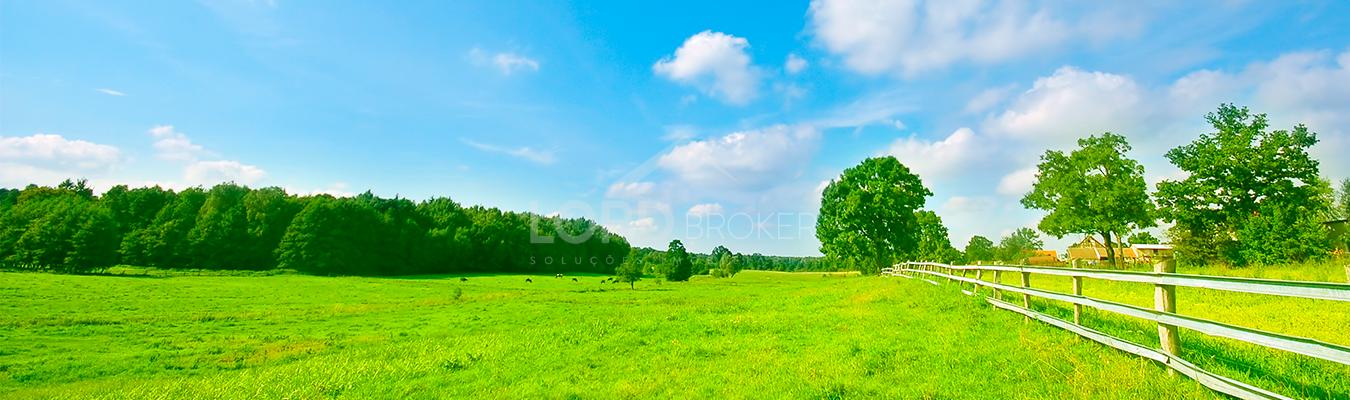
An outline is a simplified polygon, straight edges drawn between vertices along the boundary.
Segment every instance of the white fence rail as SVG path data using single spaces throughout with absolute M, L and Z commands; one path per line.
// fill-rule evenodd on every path
M 1179 341 L 1176 329 L 1180 327 L 1209 335 L 1227 338 L 1340 363 L 1350 366 L 1350 348 L 1317 340 L 1286 335 L 1175 314 L 1175 286 L 1182 286 L 1248 293 L 1350 302 L 1350 284 L 1290 281 L 1180 274 L 1172 273 L 1174 264 L 1169 259 L 1155 265 L 1155 273 L 1144 272 L 1026 266 L 957 266 L 935 263 L 911 262 L 882 270 L 887 275 L 910 277 L 903 273 L 926 275 L 974 285 L 974 291 L 962 291 L 978 296 L 981 287 L 993 288 L 994 296 L 985 299 L 997 308 L 1017 312 L 1026 316 L 1070 331 L 1103 344 L 1162 363 L 1177 372 L 1192 378 L 1212 389 L 1241 399 L 1288 399 L 1282 395 L 1206 371 L 1178 357 Z M 1081 310 L 1083 306 L 1156 322 L 1159 328 L 1161 349 L 1154 349 L 1105 334 L 1081 325 Z M 1155 310 L 1082 296 L 1082 278 L 1087 278 L 1153 284 L 1155 288 Z M 1070 322 L 1034 311 L 1029 307 L 1032 296 L 1074 304 L 1074 320 Z M 1072 277 L 1074 294 L 1069 294 L 1031 288 L 1029 282 L 1030 274 L 1037 274 Z M 1020 286 L 1004 285 L 1000 279 L 1003 271 L 1020 274 Z M 1024 303 L 1020 306 L 1002 300 L 1001 291 L 1021 294 Z M 987 281 L 982 278 L 986 270 L 995 273 L 994 281 Z M 931 279 L 919 278 L 933 284 L 939 284 Z M 966 276 L 970 272 L 976 273 L 974 278 Z

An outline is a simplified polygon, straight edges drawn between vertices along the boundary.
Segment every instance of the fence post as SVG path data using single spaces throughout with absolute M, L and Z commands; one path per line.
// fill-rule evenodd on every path
M 974 290 L 977 295 L 979 295 L 981 287 L 981 283 L 978 283 L 982 281 L 983 270 L 978 268 L 975 272 L 976 283 L 974 285 Z
M 1072 284 L 1073 294 L 1077 296 L 1082 296 L 1082 276 L 1074 276 L 1072 279 Z M 1074 304 L 1074 323 L 1077 325 L 1081 325 L 1082 304 Z
M 1176 301 L 1175 286 L 1158 284 L 1155 287 L 1155 310 L 1163 312 L 1176 313 Z M 1179 335 L 1176 327 L 1168 324 L 1159 323 L 1158 328 L 1160 344 L 1164 353 L 1175 356 L 1179 353 Z M 1175 273 L 1176 267 L 1174 258 L 1160 258 L 1154 265 L 1154 273 Z M 1169 375 L 1176 375 L 1175 369 L 1168 368 Z
M 1029 279 L 1030 273 L 1023 271 L 1021 274 L 1021 286 L 1024 288 L 1030 288 Z M 1030 310 L 1030 295 L 1023 292 L 1022 297 L 1025 309 Z M 1024 318 L 1025 322 L 1030 320 L 1030 316 L 1025 316 Z
M 1001 284 L 1001 270 L 994 270 L 994 283 Z M 1001 290 L 996 285 L 994 288 L 994 297 L 999 300 L 1003 300 L 1001 294 Z

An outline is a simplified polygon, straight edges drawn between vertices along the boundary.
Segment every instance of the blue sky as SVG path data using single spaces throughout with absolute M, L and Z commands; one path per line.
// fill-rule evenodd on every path
M 1108 130 L 1128 136 L 1150 182 L 1181 176 L 1160 156 L 1205 131 L 1202 115 L 1226 101 L 1267 112 L 1280 129 L 1304 122 L 1323 139 L 1314 149 L 1328 178 L 1350 178 L 1350 7 L 1346 2 L 1204 2 L 1091 5 L 1054 2 L 794 2 L 564 3 L 407 1 L 391 3 L 260 1 L 179 2 L 0 2 L 0 185 L 53 184 L 67 177 L 86 177 L 97 186 L 158 184 L 178 188 L 229 181 L 306 193 L 350 194 L 367 190 L 417 199 L 447 195 L 462 203 L 595 218 L 640 245 L 659 247 L 677 237 L 699 252 L 723 243 L 737 252 L 794 255 L 819 254 L 812 227 L 822 184 L 868 156 L 891 154 L 920 173 L 935 195 L 928 203 L 948 224 L 959 248 L 974 234 L 994 238 L 1037 221 L 1040 214 L 1017 205 L 1039 153 L 1071 146 L 1075 138 Z M 1076 238 L 1050 239 L 1052 249 Z

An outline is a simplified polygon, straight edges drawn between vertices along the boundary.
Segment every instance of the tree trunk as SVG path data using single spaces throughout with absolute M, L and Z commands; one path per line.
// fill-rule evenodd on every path
M 1112 239 L 1111 232 L 1107 231 L 1102 233 L 1104 240 L 1104 244 L 1106 245 L 1108 260 L 1113 268 L 1119 267 L 1115 253 L 1114 247 L 1112 243 Z

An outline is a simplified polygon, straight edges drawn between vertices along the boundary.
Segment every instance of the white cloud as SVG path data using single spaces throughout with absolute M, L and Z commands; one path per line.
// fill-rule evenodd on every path
M 795 75 L 805 70 L 808 66 L 808 62 L 804 59 L 794 53 L 790 53 L 787 58 L 784 64 L 784 70 L 789 74 Z
M 761 73 L 758 68 L 752 65 L 750 56 L 745 51 L 750 46 L 746 39 L 718 32 L 704 31 L 689 37 L 675 52 L 673 56 L 664 57 L 652 66 L 654 73 L 676 82 L 694 86 L 710 96 L 718 98 L 728 103 L 740 105 L 747 104 L 756 97 Z
M 539 65 L 538 61 L 518 54 L 506 52 L 508 53 L 499 53 L 493 56 L 493 64 L 505 75 L 509 75 L 517 71 L 527 70 L 532 71 L 539 71 Z
M 98 88 L 94 90 L 107 95 L 119 97 L 127 95 L 122 92 L 116 90 L 105 88 Z
M 507 155 L 529 161 L 537 164 L 546 165 L 553 164 L 556 160 L 554 154 L 550 151 L 540 150 L 522 146 L 523 147 L 512 148 L 477 142 L 469 139 L 461 139 L 461 141 L 473 148 L 483 151 Z
M 497 69 L 502 74 L 508 76 L 521 71 L 530 71 L 532 72 L 540 70 L 540 64 L 537 60 L 518 53 L 510 52 L 499 52 L 491 54 L 479 48 L 475 47 L 469 51 L 468 57 L 471 62 L 476 65 L 485 67 L 490 66 Z
M 651 182 L 616 182 L 609 187 L 605 197 L 614 198 L 639 198 L 650 194 L 655 187 L 655 183 Z
M 956 213 L 977 213 L 993 209 L 996 205 L 992 199 L 984 197 L 952 196 L 942 204 L 941 209 L 945 211 Z
M 718 203 L 705 203 L 701 204 L 697 204 L 690 207 L 686 214 L 687 216 L 704 217 L 714 215 L 719 215 L 723 213 L 724 209 L 722 205 Z
M 1152 111 L 1146 103 L 1148 94 L 1129 77 L 1108 73 L 1083 71 L 1073 67 L 1061 67 L 1051 76 L 1037 79 L 1031 89 L 1021 94 L 1009 108 L 991 120 L 990 127 L 993 132 L 1023 139 L 1061 141 L 1109 131 L 1119 133 L 1134 132 Z
M 106 169 L 121 160 L 121 152 L 116 147 L 79 140 L 71 140 L 55 134 L 37 134 L 24 137 L 0 137 L 0 160 L 11 162 L 33 163 L 43 165 L 84 170 Z
M 86 177 L 103 174 L 113 169 L 123 162 L 123 156 L 118 148 L 108 145 L 94 143 L 82 140 L 72 140 L 56 134 L 36 134 L 31 136 L 17 137 L 0 136 L 0 187 L 21 187 L 31 184 L 53 185 L 65 179 Z
M 208 185 L 225 182 L 233 182 L 247 185 L 255 183 L 266 176 L 266 172 L 255 166 L 240 163 L 236 161 L 221 160 L 217 161 L 195 161 L 185 166 L 184 175 L 185 180 L 191 184 Z
M 635 231 L 643 232 L 656 230 L 658 227 L 654 218 L 650 217 L 644 217 L 629 222 L 628 227 Z
M 1139 28 L 1136 17 L 1120 10 L 1101 10 L 1092 15 L 1054 15 L 1059 11 L 1044 5 L 1012 1 L 882 1 L 818 0 L 812 2 L 809 11 L 809 30 L 823 48 L 841 57 L 847 67 L 865 74 L 898 73 L 909 76 L 963 62 L 993 63 L 1055 49 L 1071 40 L 1102 40 L 1131 33 Z M 1099 18 L 1100 14 L 1117 18 Z
M 153 145 L 159 158 L 172 161 L 192 161 L 207 154 L 203 147 L 195 144 L 184 134 L 175 130 L 173 126 L 161 125 L 152 128 L 149 132 L 156 140 Z
M 935 177 L 949 176 L 958 171 L 970 170 L 971 164 L 982 158 L 986 154 L 985 143 L 980 143 L 970 128 L 960 128 L 943 140 L 930 142 L 913 137 L 896 139 L 883 154 L 892 155 L 927 181 L 932 182 Z
M 1037 167 L 1033 166 L 1026 168 L 1020 169 L 1006 175 L 1001 179 L 997 187 L 997 192 L 1004 195 L 1017 197 L 1021 197 L 1031 190 L 1035 183 L 1038 171 Z
M 658 165 L 687 183 L 709 188 L 761 189 L 797 175 L 801 168 L 808 163 L 818 144 L 820 135 L 814 128 L 803 126 L 792 126 L 778 125 L 766 129 L 735 132 L 721 137 L 692 142 L 678 146 L 659 158 Z
M 982 91 L 968 101 L 965 107 L 964 112 L 972 114 L 978 114 L 993 108 L 1001 103 L 1011 95 L 1016 90 L 1016 85 L 1007 85 L 986 89 Z

